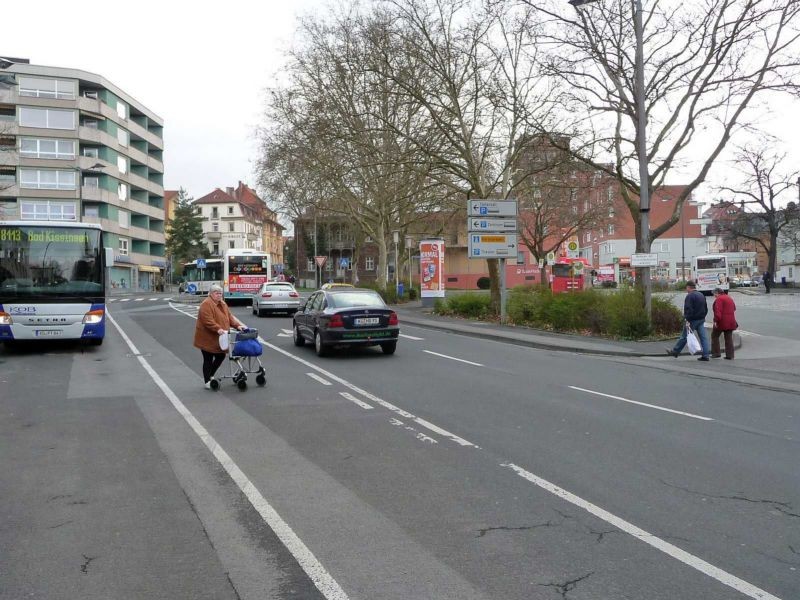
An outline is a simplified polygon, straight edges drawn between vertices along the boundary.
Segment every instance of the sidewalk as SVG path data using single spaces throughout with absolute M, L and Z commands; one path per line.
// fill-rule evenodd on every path
M 454 333 L 542 349 L 548 349 L 580 353 L 613 356 L 646 357 L 665 357 L 667 349 L 673 346 L 677 338 L 660 341 L 637 341 L 613 340 L 569 334 L 554 333 L 531 328 L 433 315 L 431 309 L 423 308 L 420 301 L 393 306 L 400 318 L 401 322 Z M 741 348 L 742 344 L 741 336 L 734 334 L 735 349 Z

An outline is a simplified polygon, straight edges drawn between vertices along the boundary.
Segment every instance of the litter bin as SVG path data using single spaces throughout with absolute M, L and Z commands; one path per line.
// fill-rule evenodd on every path
M 401 282 L 397 284 L 397 293 L 398 299 L 402 297 L 404 293 L 404 283 Z

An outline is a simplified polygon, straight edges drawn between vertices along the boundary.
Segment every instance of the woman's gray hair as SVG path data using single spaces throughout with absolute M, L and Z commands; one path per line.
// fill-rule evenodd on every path
M 223 287 L 218 284 L 212 284 L 209 288 L 209 294 L 215 292 L 223 292 Z
M 713 290 L 713 293 L 716 294 L 723 294 L 723 289 L 719 287 L 715 287 Z

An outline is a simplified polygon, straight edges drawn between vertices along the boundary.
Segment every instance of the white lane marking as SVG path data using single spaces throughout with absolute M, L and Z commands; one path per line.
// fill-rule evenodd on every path
M 638 401 L 628 399 L 621 397 L 603 393 L 590 390 L 574 386 L 568 386 L 569 388 L 587 393 L 605 397 L 629 403 L 647 407 L 688 417 L 706 421 L 714 421 L 714 419 L 686 412 L 671 409 Z
M 117 300 L 117 298 L 110 298 L 106 301 L 111 302 L 116 302 Z
M 154 297 L 149 299 L 151 301 L 156 301 L 160 299 L 158 297 Z
M 293 337 L 293 331 L 291 330 L 281 329 L 281 333 L 277 333 L 276 337 Z
M 391 424 L 404 429 L 410 431 L 415 434 L 416 439 L 424 442 L 430 444 L 438 444 L 439 442 L 435 439 L 420 432 L 419 432 L 413 427 L 407 425 L 402 421 L 393 417 L 389 419 Z
M 145 299 L 143 298 L 135 298 L 134 301 L 139 302 L 143 301 Z
M 581 498 L 511 463 L 501 463 L 500 466 L 512 469 L 520 476 L 561 498 L 591 513 L 685 564 L 757 600 L 782 600 L 763 590 L 676 547 Z M 436 432 L 463 445 L 481 448 L 399 408 L 367 392 L 331 373 L 259 338 L 263 345 L 324 374 L 379 404 Z M 171 303 L 171 307 L 195 319 L 198 317 L 184 312 Z
M 351 394 L 347 392 L 338 392 L 341 396 L 363 408 L 369 410 L 373 409 L 373 407 L 367 403 L 362 401 Z
M 424 338 L 412 336 L 406 334 L 401 333 L 400 332 L 399 337 L 410 339 L 416 341 L 424 341 Z
M 485 366 L 482 364 L 462 359 L 431 351 L 425 349 L 424 352 L 437 356 L 448 359 L 461 362 L 475 366 L 481 366 L 479 367 Z
M 121 302 L 127 302 L 131 300 L 128 298 L 124 298 L 119 300 Z
M 781 600 L 775 596 L 673 545 L 582 498 L 512 463 L 502 463 L 501 466 L 512 470 L 525 479 L 556 496 L 586 511 L 681 562 L 732 588 L 749 597 L 760 600 Z
M 215 457 L 273 531 L 295 558 L 326 599 L 331 600 L 348 600 L 348 596 L 335 580 L 285 521 L 280 516 L 222 447 L 189 410 L 140 353 L 131 340 L 111 315 L 107 313 L 107 317 L 124 339 L 133 354 L 163 393 Z
M 737 333 L 744 336 L 762 337 L 762 334 L 760 334 L 743 330 L 736 330 Z
M 306 373 L 306 375 L 316 380 L 324 385 L 333 385 L 328 381 L 319 376 L 314 373 Z

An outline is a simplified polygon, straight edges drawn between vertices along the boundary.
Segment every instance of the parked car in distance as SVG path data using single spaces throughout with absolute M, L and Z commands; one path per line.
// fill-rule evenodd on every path
M 294 344 L 299 347 L 304 345 L 307 341 L 312 342 L 318 356 L 325 356 L 333 346 L 380 346 L 384 354 L 391 355 L 395 352 L 399 335 L 399 322 L 397 313 L 387 306 L 379 294 L 373 290 L 350 287 L 339 287 L 319 290 L 311 295 L 307 302 L 303 302 L 293 318 L 293 334 Z
M 324 284 L 319 288 L 322 290 L 326 290 L 344 288 L 348 288 L 352 289 L 355 287 L 351 284 L 345 283 L 338 283 L 330 282 Z
M 294 313 L 298 308 L 300 304 L 300 296 L 292 284 L 288 282 L 269 281 L 262 284 L 257 293 L 252 296 L 252 314 L 262 317 L 271 312 Z

